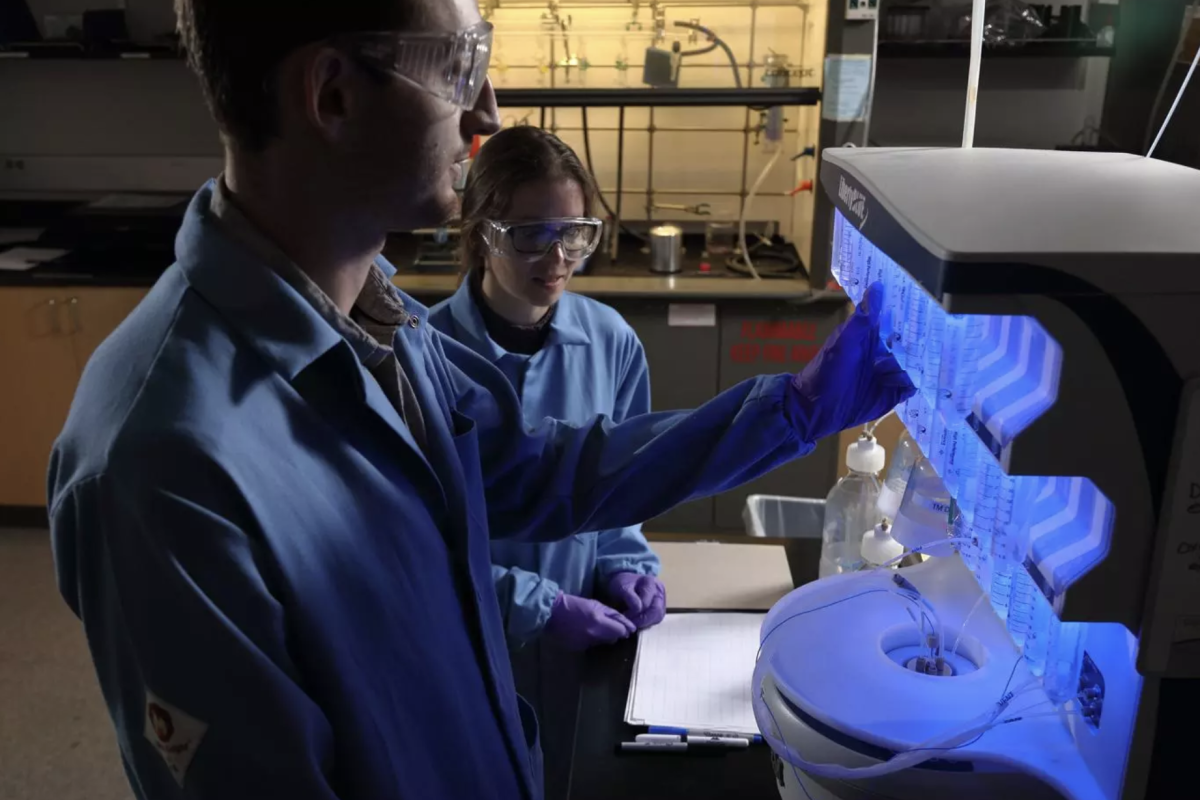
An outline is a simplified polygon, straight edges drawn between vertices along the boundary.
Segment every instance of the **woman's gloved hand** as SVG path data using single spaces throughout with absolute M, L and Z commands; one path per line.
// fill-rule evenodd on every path
M 599 644 L 610 644 L 635 632 L 637 628 L 630 620 L 614 609 L 598 601 L 560 592 L 552 605 L 551 614 L 545 628 L 545 634 L 568 650 L 583 650 Z
M 610 577 L 606 588 L 608 596 L 613 602 L 639 630 L 661 623 L 665 615 L 665 587 L 658 578 L 652 575 L 639 574 L 628 572 L 617 572 Z
M 803 441 L 814 443 L 825 437 L 882 417 L 915 393 L 915 386 L 882 341 L 880 317 L 883 303 L 883 285 L 877 282 L 870 286 L 854 314 L 831 335 L 815 358 L 792 380 L 786 408 Z

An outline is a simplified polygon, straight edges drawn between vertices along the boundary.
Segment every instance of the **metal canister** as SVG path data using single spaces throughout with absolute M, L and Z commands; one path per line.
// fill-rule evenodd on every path
M 652 258 L 651 271 L 657 273 L 671 274 L 682 272 L 683 250 L 683 232 L 681 228 L 674 225 L 667 224 L 654 227 L 650 231 L 650 246 Z

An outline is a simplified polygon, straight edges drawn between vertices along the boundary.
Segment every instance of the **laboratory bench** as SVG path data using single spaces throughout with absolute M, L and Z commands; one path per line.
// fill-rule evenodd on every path
M 631 727 L 623 722 L 637 644 L 633 636 L 612 646 L 589 650 L 583 667 L 571 771 L 569 800 L 662 800 L 667 797 L 692 800 L 775 800 L 779 797 L 771 751 L 766 744 L 754 744 L 746 750 L 720 753 L 647 754 L 618 754 L 619 742 L 630 741 L 643 729 Z M 747 539 L 721 538 L 721 543 L 684 542 L 697 536 L 650 535 L 661 559 L 671 613 L 686 613 L 685 609 L 764 611 L 793 587 L 817 578 L 820 539 L 754 539 L 752 544 L 734 544 Z M 717 571 L 727 576 L 723 581 L 711 580 Z M 786 551 L 786 566 L 769 560 L 783 558 Z M 734 561 L 741 568 L 729 569 Z
M 718 263 L 702 273 L 700 247 L 689 245 L 683 273 L 671 276 L 653 275 L 636 246 L 623 246 L 618 260 L 600 259 L 572 281 L 571 290 L 601 300 L 621 313 L 641 338 L 650 369 L 653 410 L 692 409 L 745 379 L 768 373 L 793 372 L 803 368 L 847 312 L 844 294 L 813 291 L 802 273 L 758 281 L 734 274 Z M 142 298 L 174 258 L 165 225 L 157 223 L 150 245 L 135 249 L 108 248 L 102 257 L 74 253 L 26 271 L 0 271 L 0 378 L 8 389 L 0 395 L 0 439 L 7 443 L 0 455 L 0 520 L 8 509 L 45 507 L 45 477 L 49 452 L 64 422 L 81 372 L 92 353 Z M 839 446 L 833 439 L 821 443 L 812 455 L 785 466 L 739 490 L 686 504 L 647 524 L 650 530 L 714 533 L 743 531 L 742 512 L 749 494 L 824 496 L 835 480 Z M 429 306 L 447 298 L 461 280 L 454 267 L 416 270 L 410 247 L 392 242 L 386 252 L 399 269 L 393 283 Z

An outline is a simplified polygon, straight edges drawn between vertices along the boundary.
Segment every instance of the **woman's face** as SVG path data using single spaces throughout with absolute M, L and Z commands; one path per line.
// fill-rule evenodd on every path
M 549 308 L 562 296 L 579 262 L 565 260 L 561 246 L 555 246 L 542 258 L 532 262 L 501 257 L 488 253 L 485 257 L 487 271 L 510 301 L 515 301 L 539 309 Z M 580 217 L 585 215 L 584 195 L 578 183 L 568 178 L 530 182 L 519 187 L 504 218 L 508 221 L 536 220 L 549 218 Z

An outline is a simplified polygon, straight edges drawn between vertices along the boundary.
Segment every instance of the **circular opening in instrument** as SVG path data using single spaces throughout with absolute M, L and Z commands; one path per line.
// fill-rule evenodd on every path
M 880 641 L 882 652 L 897 666 L 908 671 L 933 677 L 952 677 L 965 675 L 976 671 L 986 663 L 986 651 L 976 638 L 965 634 L 959 637 L 957 630 L 946 630 L 945 650 L 940 661 L 931 655 L 930 648 L 922 639 L 920 631 L 913 625 L 900 625 L 885 631 Z

